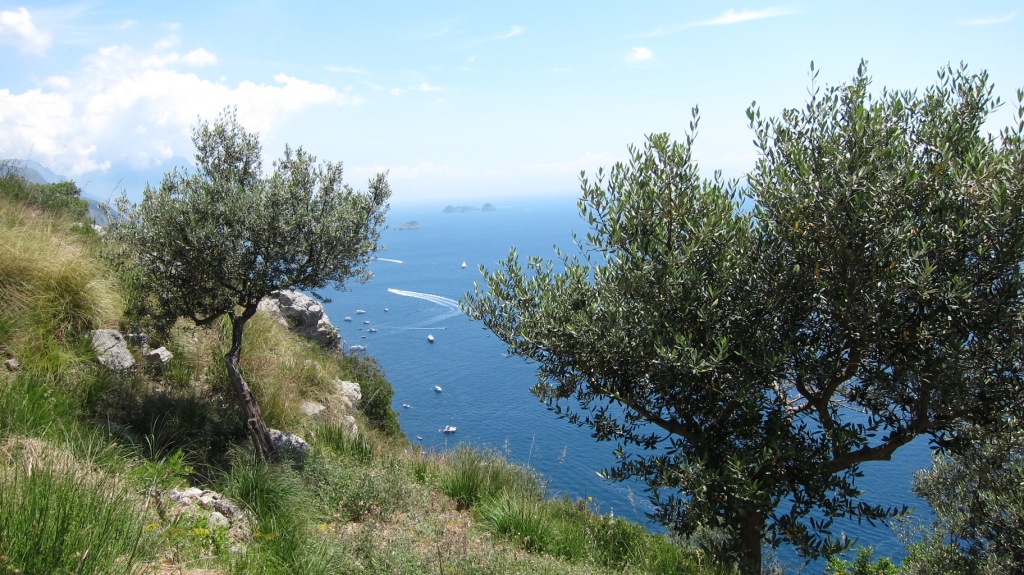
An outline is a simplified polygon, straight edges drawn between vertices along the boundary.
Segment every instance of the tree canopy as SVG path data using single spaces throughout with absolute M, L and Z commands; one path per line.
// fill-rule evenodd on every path
M 807 105 L 764 118 L 755 104 L 747 111 L 759 157 L 745 182 L 703 179 L 691 152 L 699 119 L 698 111 L 682 143 L 655 133 L 628 160 L 583 181 L 579 211 L 591 230 L 576 241 L 580 253 L 521 261 L 515 250 L 465 300 L 466 310 L 508 344 L 510 352 L 538 362 L 537 395 L 570 422 L 592 428 L 596 440 L 615 442 L 618 462 L 607 474 L 614 479 L 640 478 L 649 485 L 656 519 L 697 540 L 747 574 L 760 572 L 761 545 L 791 542 L 805 557 L 834 554 L 849 544 L 830 530 L 835 518 L 875 521 L 901 512 L 865 502 L 856 486 L 863 462 L 889 459 L 916 436 L 928 435 L 937 447 L 955 448 L 958 425 L 994 425 L 1022 409 L 1021 352 L 1024 318 L 1021 264 L 1024 260 L 1022 122 L 991 135 L 982 126 L 999 104 L 986 75 L 949 67 L 939 72 L 939 81 L 923 92 L 872 90 L 864 64 L 848 84 L 812 90 Z
M 282 288 L 315 292 L 331 283 L 340 290 L 346 281 L 368 279 L 367 263 L 378 247 L 379 231 L 383 225 L 390 191 L 384 173 L 370 180 L 367 192 L 357 192 L 342 181 L 341 163 L 321 162 L 303 150 L 287 147 L 269 175 L 262 174 L 262 151 L 257 134 L 246 131 L 229 108 L 212 123 L 201 121 L 193 131 L 196 170 L 177 169 L 165 175 L 158 188 L 146 188 L 142 202 L 134 206 L 123 196 L 118 203 L 119 217 L 112 219 L 109 235 L 125 249 L 123 254 L 157 303 L 154 309 L 170 318 L 187 317 L 203 325 L 225 316 L 232 321 L 233 345 L 227 357 L 229 372 L 249 421 L 250 431 L 258 450 L 265 455 L 273 451 L 255 401 L 237 370 L 244 324 L 256 311 L 259 301 Z

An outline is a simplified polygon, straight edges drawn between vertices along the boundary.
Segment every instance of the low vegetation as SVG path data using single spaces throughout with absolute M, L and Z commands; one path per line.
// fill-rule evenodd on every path
M 0 354 L 6 363 L 0 374 L 0 573 L 186 573 L 190 574 L 417 573 L 460 574 L 491 573 L 729 573 L 684 543 L 595 512 L 593 502 L 546 499 L 542 479 L 493 453 L 467 449 L 429 454 L 409 445 L 398 431 L 388 383 L 371 360 L 324 351 L 297 338 L 258 312 L 245 331 L 246 352 L 239 366 L 260 402 L 268 425 L 303 435 L 312 447 L 307 457 L 282 462 L 264 461 L 251 447 L 222 359 L 231 344 L 229 322 L 199 328 L 180 321 L 150 346 L 165 345 L 175 356 L 160 374 L 143 368 L 116 374 L 98 365 L 87 341 L 90 329 L 129 327 L 124 302 L 133 299 L 133 283 L 117 277 L 99 256 L 106 242 L 85 221 L 75 190 L 66 198 L 66 186 L 38 186 L 8 174 L 0 180 Z M 301 413 L 302 401 L 330 402 L 330 382 L 338 378 L 361 382 L 364 394 L 356 418 L 360 431 L 353 435 L 340 417 L 314 419 Z M 231 517 L 199 507 L 185 509 L 172 497 L 191 487 L 218 492 L 238 510 Z

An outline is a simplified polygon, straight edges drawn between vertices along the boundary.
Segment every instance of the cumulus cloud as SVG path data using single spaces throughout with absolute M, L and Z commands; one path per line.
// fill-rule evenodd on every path
M 42 54 L 51 43 L 51 36 L 37 29 L 28 10 L 24 6 L 15 11 L 6 10 L 0 12 L 0 43 L 13 45 L 23 52 L 37 54 Z
M 653 56 L 653 52 L 649 49 L 645 47 L 632 47 L 630 53 L 626 56 L 626 60 L 632 62 L 650 60 Z
M 216 55 L 200 47 L 181 54 L 156 48 L 141 50 L 126 45 L 103 47 L 85 58 L 83 68 L 67 74 L 50 76 L 38 88 L 19 93 L 0 89 L 0 132 L 6 135 L 0 146 L 0 157 L 31 157 L 71 177 L 108 169 L 115 161 L 139 168 L 151 167 L 174 156 L 191 155 L 190 132 L 198 117 L 211 118 L 228 106 L 237 106 L 239 120 L 249 129 L 265 133 L 278 125 L 285 116 L 315 105 L 357 105 L 362 100 L 349 89 L 340 89 L 280 73 L 268 83 L 247 81 L 231 86 L 222 79 L 207 79 L 190 70 L 217 64 Z M 161 46 L 172 45 L 162 40 Z

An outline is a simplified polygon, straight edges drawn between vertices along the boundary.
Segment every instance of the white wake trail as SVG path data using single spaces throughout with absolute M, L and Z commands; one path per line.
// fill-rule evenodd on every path
M 451 310 L 461 312 L 459 302 L 453 299 L 438 295 L 388 288 L 388 292 L 407 297 L 411 297 L 424 300 L 450 309 Z
M 374 258 L 378 261 L 383 261 L 400 264 L 404 263 L 402 260 L 386 258 Z

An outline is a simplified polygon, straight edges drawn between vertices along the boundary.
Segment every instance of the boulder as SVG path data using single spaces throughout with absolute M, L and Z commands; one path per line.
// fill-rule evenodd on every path
M 128 348 L 125 340 L 121 334 L 115 330 L 104 330 L 96 330 L 91 333 L 91 345 L 97 354 L 97 358 L 102 365 L 115 370 L 122 370 L 130 368 L 134 365 L 135 361 Z
M 143 356 L 147 366 L 158 371 L 162 370 L 170 361 L 173 357 L 172 353 L 164 347 L 160 347 L 151 351 Z
M 271 440 L 277 450 L 283 454 L 288 455 L 304 456 L 309 453 L 310 447 L 308 443 L 300 437 L 291 433 L 270 428 L 269 431 Z
M 280 290 L 263 299 L 258 308 L 269 313 L 282 325 L 294 331 L 303 337 L 317 343 L 326 348 L 332 349 L 338 347 L 340 338 L 337 330 L 330 321 L 321 303 L 306 295 L 292 290 Z

